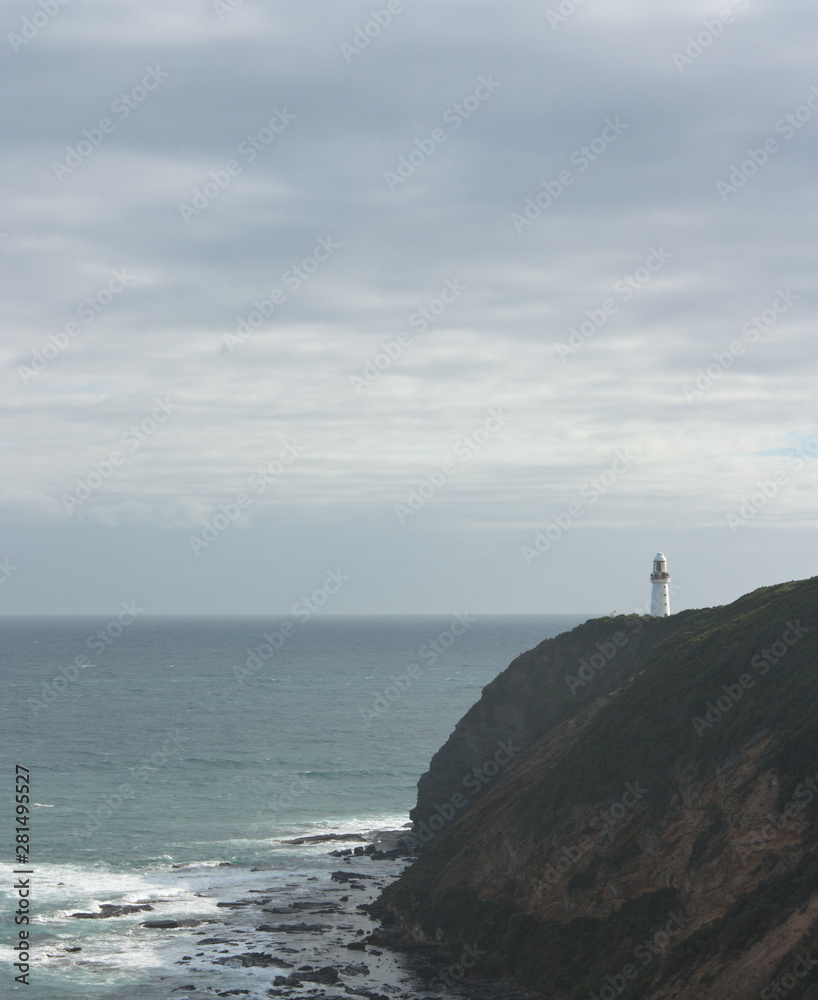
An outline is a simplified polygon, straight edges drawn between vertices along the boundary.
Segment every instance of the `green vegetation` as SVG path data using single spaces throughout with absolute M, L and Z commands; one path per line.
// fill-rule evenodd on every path
M 818 771 L 818 728 L 815 724 L 815 685 L 818 678 L 818 626 L 803 633 L 780 657 L 771 664 L 761 656 L 781 641 L 789 622 L 815 625 L 818 608 L 818 578 L 799 584 L 787 584 L 757 591 L 726 607 L 685 613 L 685 629 L 657 645 L 640 665 L 645 675 L 609 703 L 581 744 L 532 790 L 532 806 L 547 811 L 567 801 L 591 802 L 618 796 L 624 781 L 638 779 L 649 788 L 653 813 L 664 813 L 673 786 L 672 770 L 675 760 L 695 764 L 699 778 L 711 774 L 763 730 L 774 730 L 782 738 L 769 759 L 782 775 L 781 801 L 785 801 L 799 782 Z M 716 721 L 697 732 L 693 719 L 707 720 L 707 703 L 718 705 L 719 697 L 732 702 Z M 741 689 L 740 677 L 748 675 L 754 683 L 734 701 L 728 692 Z

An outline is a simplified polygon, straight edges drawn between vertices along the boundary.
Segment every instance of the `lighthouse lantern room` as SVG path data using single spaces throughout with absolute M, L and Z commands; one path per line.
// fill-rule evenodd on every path
M 653 561 L 653 570 L 650 577 L 652 586 L 651 604 L 650 615 L 660 617 L 670 616 L 669 593 L 670 575 L 667 570 L 667 561 L 663 552 L 658 552 Z

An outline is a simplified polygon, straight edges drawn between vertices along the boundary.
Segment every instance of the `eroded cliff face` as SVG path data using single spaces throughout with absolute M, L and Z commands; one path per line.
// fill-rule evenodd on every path
M 635 673 L 636 667 L 658 643 L 685 627 L 685 614 L 663 620 L 634 615 L 595 619 L 544 643 L 515 659 L 509 667 L 484 689 L 480 701 L 460 720 L 445 745 L 434 755 L 428 771 L 419 779 L 417 804 L 409 814 L 416 826 L 416 844 L 428 844 L 452 818 L 458 818 L 487 792 L 508 763 L 563 720 L 578 717 L 605 692 L 615 690 Z M 454 797 L 454 814 L 449 807 Z
M 508 976 L 544 997 L 733 1000 L 777 996 L 818 997 L 818 715 L 807 696 L 818 682 L 818 580 L 759 591 L 728 608 L 646 623 L 629 649 L 624 644 L 599 673 L 610 668 L 605 694 L 592 688 L 575 708 L 552 711 L 551 722 L 538 737 L 520 723 L 531 719 L 532 677 L 550 643 L 537 647 L 517 679 L 489 686 L 449 741 L 483 757 L 514 722 L 514 738 L 530 742 L 505 765 L 471 808 L 463 808 L 415 863 L 384 894 L 376 908 L 392 943 L 446 951 L 462 975 Z M 437 755 L 436 793 L 445 802 L 472 756 Z M 550 642 L 563 647 L 542 687 L 553 694 L 562 682 L 582 628 Z M 467 974 L 458 957 L 477 954 Z

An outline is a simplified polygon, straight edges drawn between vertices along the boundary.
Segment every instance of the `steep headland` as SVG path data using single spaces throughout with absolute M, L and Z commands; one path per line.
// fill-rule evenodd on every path
M 483 691 L 419 782 L 418 804 L 412 814 L 419 858 L 375 903 L 385 941 L 441 956 L 443 981 L 467 976 L 512 978 L 521 986 L 547 998 L 738 1000 L 762 996 L 818 996 L 818 578 L 756 590 L 728 606 L 684 612 L 663 620 L 626 616 L 592 620 L 521 655 Z

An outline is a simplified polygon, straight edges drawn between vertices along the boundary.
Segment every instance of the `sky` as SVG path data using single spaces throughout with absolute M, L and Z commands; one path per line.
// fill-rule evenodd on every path
M 812 3 L 745 0 L 659 5 L 648 0 L 510 0 L 501 4 L 469 0 L 7 0 L 0 15 L 2 89 L 0 250 L 3 479 L 0 489 L 0 614 L 114 614 L 127 601 L 149 614 L 286 614 L 305 597 L 319 614 L 646 612 L 652 556 L 664 550 L 673 580 L 672 610 L 728 603 L 751 589 L 818 573 L 814 163 L 818 96 Z

